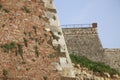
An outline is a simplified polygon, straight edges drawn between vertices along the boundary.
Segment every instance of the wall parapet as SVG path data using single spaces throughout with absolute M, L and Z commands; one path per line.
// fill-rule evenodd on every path
M 97 28 L 88 27 L 86 28 L 63 28 L 64 32 L 64 34 L 70 35 L 74 35 L 77 34 L 75 35 L 79 34 L 83 35 L 84 34 L 97 34 L 98 32 L 97 33 Z

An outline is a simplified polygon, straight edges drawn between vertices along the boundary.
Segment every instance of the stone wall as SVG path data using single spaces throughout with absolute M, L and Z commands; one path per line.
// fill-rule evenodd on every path
M 120 73 L 120 49 L 106 49 L 108 48 L 104 49 L 104 55 L 103 53 L 104 57 L 103 62 L 107 63 L 106 64 L 111 66 L 111 67 L 116 69 L 119 70 Z
M 97 29 L 97 25 L 98 24 L 94 23 L 96 25 L 92 25 L 92 27 L 84 27 L 80 28 L 82 27 L 74 28 L 64 28 L 62 29 L 64 34 L 65 40 L 67 44 L 68 50 L 69 53 L 78 55 L 79 56 L 84 56 L 90 59 L 91 60 L 100 62 L 104 62 L 106 64 L 111 66 L 111 67 L 116 69 L 119 70 L 120 73 L 120 49 L 105 49 L 103 48 L 100 40 L 98 34 Z
M 72 69 L 71 61 L 68 53 L 64 39 L 61 28 L 59 26 L 59 21 L 57 15 L 56 9 L 54 5 L 53 0 L 0 0 L 0 79 L 2 78 L 14 80 L 21 80 L 19 79 L 26 80 L 45 80 L 46 78 L 49 80 L 60 80 L 61 75 L 64 76 L 71 77 L 75 77 L 74 72 Z M 65 66 L 61 65 L 63 64 L 67 65 Z
M 89 59 L 96 60 L 100 61 L 100 58 L 97 58 L 101 56 L 102 58 L 102 54 L 98 54 L 101 52 L 103 52 L 101 43 L 100 42 L 99 38 L 97 34 L 97 28 L 88 27 L 86 28 L 63 28 L 63 31 L 64 35 L 68 48 L 69 53 L 76 54 L 78 55 L 87 56 Z

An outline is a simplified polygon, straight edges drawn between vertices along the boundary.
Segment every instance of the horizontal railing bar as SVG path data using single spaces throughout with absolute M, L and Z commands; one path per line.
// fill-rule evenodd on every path
M 74 28 L 87 27 L 92 27 L 92 24 L 67 24 L 65 25 L 61 25 L 62 28 Z

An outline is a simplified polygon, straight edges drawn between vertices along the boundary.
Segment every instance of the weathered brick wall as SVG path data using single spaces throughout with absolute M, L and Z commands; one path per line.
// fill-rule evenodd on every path
M 46 78 L 49 80 L 60 80 L 60 76 L 59 72 L 60 70 L 60 73 L 64 73 L 67 74 L 62 76 L 74 76 L 74 72 L 72 71 L 72 67 L 70 59 L 67 50 L 61 28 L 58 26 L 60 25 L 57 16 L 56 10 L 52 0 L 0 0 L 0 78 L 8 78 L 12 80 L 20 80 L 18 79 L 27 80 L 45 80 Z M 66 67 L 62 67 L 61 64 L 62 64 L 59 59 L 59 58 L 63 57 L 66 58 L 65 64 L 71 66 L 69 67 L 67 66 L 68 71 L 66 73 L 62 70 Z

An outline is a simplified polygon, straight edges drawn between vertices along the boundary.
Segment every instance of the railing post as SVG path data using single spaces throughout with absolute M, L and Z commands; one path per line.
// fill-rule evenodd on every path
M 97 28 L 97 23 L 92 23 L 92 28 Z

